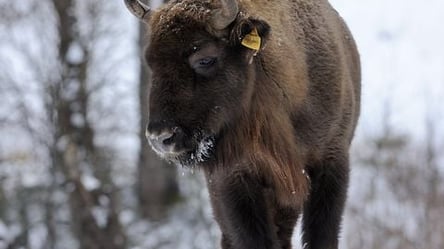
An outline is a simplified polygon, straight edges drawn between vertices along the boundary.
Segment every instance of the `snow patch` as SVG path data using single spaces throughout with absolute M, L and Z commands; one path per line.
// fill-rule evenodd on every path
M 107 225 L 108 218 L 109 212 L 108 208 L 107 208 L 100 206 L 95 206 L 97 207 L 93 207 L 91 211 L 93 216 L 95 220 L 97 225 L 102 228 L 105 228 Z
M 85 119 L 83 115 L 79 113 L 74 113 L 71 117 L 71 122 L 74 126 L 79 127 L 84 127 L 85 125 Z
M 13 224 L 9 226 L 4 223 L 0 219 L 0 248 L 3 248 L 3 244 L 4 245 L 6 249 L 7 244 L 8 245 L 21 233 L 21 229 L 18 224 Z
M 99 188 L 100 186 L 100 182 L 98 179 L 91 175 L 87 174 L 84 174 L 81 176 L 81 180 L 83 184 L 88 191 L 91 191 Z
M 80 44 L 76 43 L 72 43 L 69 48 L 66 57 L 67 55 L 67 61 L 73 64 L 77 64 L 81 63 L 84 59 L 84 52 Z
M 213 136 L 207 136 L 202 139 L 199 143 L 197 147 L 195 152 L 191 153 L 190 158 L 191 162 L 204 162 L 210 158 L 215 144 L 215 140 Z
M 207 137 L 203 139 L 202 139 L 198 146 L 197 150 L 196 151 L 196 158 L 198 162 L 203 162 L 207 160 L 207 159 L 211 157 L 211 154 L 214 147 L 214 137 Z

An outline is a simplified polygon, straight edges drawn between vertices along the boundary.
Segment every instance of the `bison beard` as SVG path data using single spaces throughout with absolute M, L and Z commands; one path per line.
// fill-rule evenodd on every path
M 326 0 L 311 1 L 307 0 L 278 1 L 266 0 L 174 0 L 157 10 L 152 10 L 135 0 L 124 0 L 132 13 L 146 23 L 150 33 L 146 56 L 148 64 L 152 71 L 152 85 L 150 91 L 149 123 L 147 129 L 147 137 L 153 149 L 165 159 L 184 166 L 198 166 L 205 172 L 214 213 L 222 232 L 221 247 L 227 249 L 290 249 L 293 230 L 299 215 L 303 213 L 303 237 L 304 249 L 333 249 L 338 247 L 338 237 L 348 181 L 349 148 L 359 116 L 360 94 L 360 63 L 356 46 L 346 25 Z

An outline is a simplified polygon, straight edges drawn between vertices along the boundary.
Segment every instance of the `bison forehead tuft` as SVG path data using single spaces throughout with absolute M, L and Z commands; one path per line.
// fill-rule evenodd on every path
M 188 24 L 192 23 L 196 23 L 205 24 L 211 19 L 212 11 L 213 10 L 220 7 L 213 3 L 214 1 L 205 1 L 187 0 L 182 1 L 172 1 L 165 6 L 153 17 L 152 26 L 160 28 L 159 32 L 172 31 L 179 26 Z

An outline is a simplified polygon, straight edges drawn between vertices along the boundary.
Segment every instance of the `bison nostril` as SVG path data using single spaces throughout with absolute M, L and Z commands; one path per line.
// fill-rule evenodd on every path
M 161 131 L 163 132 L 157 133 L 152 133 L 147 130 L 146 134 L 149 142 L 152 148 L 159 154 L 174 153 L 177 135 L 177 134 L 181 130 L 177 127 L 176 127 L 166 130 Z
M 171 132 L 166 132 L 168 133 L 163 133 L 157 137 L 157 141 L 158 139 L 160 143 L 161 142 L 165 145 L 171 145 L 173 143 L 173 139 L 175 135 L 175 133 Z

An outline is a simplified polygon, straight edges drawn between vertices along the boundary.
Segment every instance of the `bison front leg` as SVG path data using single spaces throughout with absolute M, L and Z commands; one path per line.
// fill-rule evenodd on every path
M 222 231 L 222 240 L 221 244 L 223 249 L 280 249 L 275 227 L 271 221 L 271 217 L 270 210 L 268 210 L 263 188 L 258 179 L 246 173 L 235 173 L 230 175 L 220 174 L 214 174 L 209 180 L 209 189 L 215 215 Z
M 287 208 L 279 208 L 276 213 L 275 218 L 275 222 L 278 228 L 277 233 L 279 239 L 281 244 L 281 248 L 284 249 L 292 249 L 291 243 L 292 239 L 293 231 L 299 216 L 300 210 L 298 209 L 286 207 Z
M 329 158 L 318 164 L 309 166 L 308 170 L 311 181 L 311 189 L 309 198 L 304 208 L 303 219 L 303 238 L 304 248 L 311 249 L 338 249 L 338 238 L 344 205 L 345 204 L 348 181 L 348 156 L 341 155 L 337 155 Z

